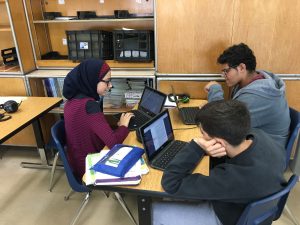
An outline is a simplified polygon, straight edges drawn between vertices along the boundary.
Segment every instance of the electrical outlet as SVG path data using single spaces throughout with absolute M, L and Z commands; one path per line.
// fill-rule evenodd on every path
M 58 0 L 58 4 L 65 4 L 65 1 L 63 0 Z
M 67 45 L 67 39 L 66 38 L 62 38 L 62 43 L 63 45 Z

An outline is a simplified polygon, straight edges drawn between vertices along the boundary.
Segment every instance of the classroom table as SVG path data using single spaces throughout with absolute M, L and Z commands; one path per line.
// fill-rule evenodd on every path
M 129 193 L 137 195 L 138 211 L 139 221 L 139 225 L 151 225 L 151 207 L 152 197 L 156 197 L 163 198 L 163 197 L 172 198 L 172 196 L 168 194 L 163 190 L 161 185 L 162 171 L 149 167 L 149 173 L 142 176 L 141 184 L 134 186 L 99 186 L 89 185 L 88 187 L 95 190 L 104 190 L 122 193 Z M 201 135 L 199 129 L 196 125 L 186 125 L 182 123 L 177 109 L 173 108 L 169 109 L 172 125 L 174 132 L 175 140 L 180 140 L 189 142 L 193 138 Z M 209 157 L 205 156 L 194 170 L 194 173 L 200 173 L 205 175 L 209 175 Z M 123 143 L 125 144 L 139 146 L 137 147 L 142 147 L 142 144 L 137 141 L 135 132 L 130 132 L 128 136 Z M 200 106 L 205 104 L 207 102 L 204 100 L 192 100 L 184 106 Z
M 0 133 L 0 144 L 1 144 L 20 131 L 24 128 L 31 124 L 32 124 L 39 154 L 41 161 L 40 163 L 21 163 L 21 167 L 34 168 L 51 168 L 48 163 L 44 147 L 44 141 L 39 121 L 39 118 L 46 114 L 54 108 L 58 106 L 62 102 L 62 98 L 50 97 L 24 97 L 21 103 L 17 112 L 8 115 L 11 115 L 11 119 L 1 122 L 0 125 L 1 132 Z M 12 99 L 16 98 L 15 96 L 7 97 L 4 98 Z

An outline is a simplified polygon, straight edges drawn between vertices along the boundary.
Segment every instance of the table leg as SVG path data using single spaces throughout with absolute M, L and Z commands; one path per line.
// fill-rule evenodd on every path
M 152 201 L 151 197 L 145 196 L 137 196 L 138 209 L 138 213 L 139 225 L 151 225 L 152 210 L 151 205 Z
M 40 124 L 38 119 L 32 123 L 36 140 L 37 144 L 37 149 L 39 153 L 41 161 L 41 163 L 36 163 L 22 162 L 21 165 L 24 168 L 32 168 L 47 169 L 51 169 L 51 166 L 49 165 L 45 150 L 44 145 L 44 141 Z

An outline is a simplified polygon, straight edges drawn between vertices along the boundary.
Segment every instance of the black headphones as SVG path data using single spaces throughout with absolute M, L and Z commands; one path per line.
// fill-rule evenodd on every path
M 0 109 L 2 109 L 6 112 L 4 113 L 0 113 L 0 122 L 5 121 L 11 118 L 11 116 L 9 115 L 5 115 L 5 113 L 13 113 L 17 111 L 21 103 L 20 101 L 19 105 L 16 101 L 12 100 L 8 100 L 10 101 L 6 101 L 4 104 L 0 104 Z

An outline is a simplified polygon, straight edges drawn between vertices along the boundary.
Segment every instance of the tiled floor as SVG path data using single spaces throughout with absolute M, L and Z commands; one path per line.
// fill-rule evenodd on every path
M 56 183 L 52 192 L 48 192 L 50 170 L 26 169 L 20 167 L 20 161 L 29 161 L 34 162 L 39 160 L 36 151 L 21 150 L 1 150 L 2 159 L 0 161 L 0 178 L 1 182 L 0 189 L 0 225 L 60 225 L 69 224 L 85 195 L 77 193 L 71 196 L 70 200 L 64 202 L 64 195 L 68 192 L 69 188 L 66 178 L 62 170 L 57 171 L 55 178 Z M 133 225 L 129 218 L 117 201 L 111 197 L 107 199 L 101 191 L 92 193 L 91 198 L 84 211 L 79 219 L 78 224 L 93 225 Z M 288 206 L 300 222 L 300 186 L 299 182 L 292 192 L 288 201 Z M 135 197 L 131 195 L 127 195 L 125 200 L 137 219 L 137 215 Z M 279 225 L 292 225 L 290 218 L 284 213 L 281 218 L 272 224 Z

